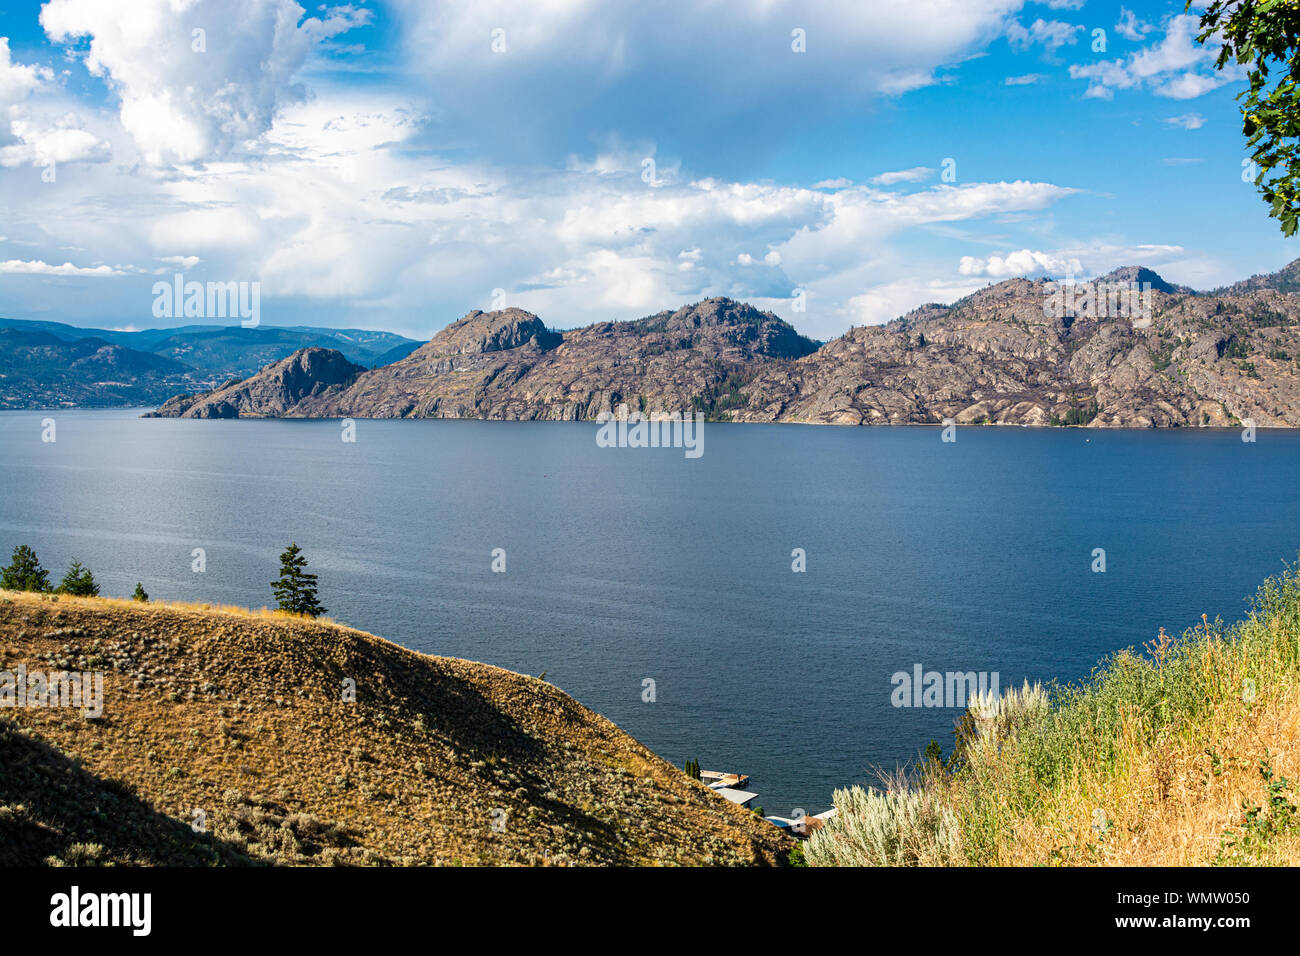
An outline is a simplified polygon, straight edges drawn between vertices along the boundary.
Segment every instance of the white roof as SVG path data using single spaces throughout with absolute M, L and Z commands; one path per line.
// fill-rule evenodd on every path
M 743 805 L 756 798 L 758 794 L 730 788 L 720 788 L 715 791 L 730 801 L 737 804 Z

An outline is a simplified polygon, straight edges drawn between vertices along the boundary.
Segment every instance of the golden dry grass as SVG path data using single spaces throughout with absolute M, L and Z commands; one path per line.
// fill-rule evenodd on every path
M 550 684 L 480 663 L 423 655 L 348 627 L 268 611 L 0 592 L 0 668 L 105 672 L 105 714 L 93 721 L 68 708 L 0 709 L 0 863 L 85 860 L 126 863 L 745 865 L 785 863 L 791 840 L 754 814 L 731 805 Z M 344 679 L 356 681 L 356 702 L 343 701 Z M 205 812 L 206 833 L 193 833 L 194 810 Z
M 1286 834 L 1257 853 L 1234 854 L 1224 848 L 1243 824 L 1243 806 L 1262 806 L 1268 803 L 1268 787 L 1260 772 L 1260 761 L 1268 760 L 1275 774 L 1300 782 L 1300 702 L 1294 687 L 1248 711 L 1225 706 L 1196 728 L 1171 738 L 1147 744 L 1126 722 L 1121 741 L 1122 760 L 1109 766 L 1080 761 L 1033 815 L 1020 816 L 997 842 L 990 864 L 1015 866 L 1043 864 L 1130 866 L 1198 866 L 1219 863 L 1281 865 L 1300 864 L 1300 833 Z

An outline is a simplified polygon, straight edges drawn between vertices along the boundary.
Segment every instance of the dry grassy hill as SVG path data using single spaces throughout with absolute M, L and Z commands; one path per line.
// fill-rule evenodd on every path
M 0 592 L 0 671 L 103 671 L 104 711 L 94 720 L 71 708 L 2 708 L 0 718 L 0 865 L 51 863 L 180 864 L 678 864 L 784 864 L 792 843 L 780 831 L 694 782 L 609 722 L 542 680 L 469 661 L 427 656 L 340 625 L 238 610 Z M 346 679 L 356 683 L 355 703 L 343 700 Z M 206 832 L 192 830 L 196 809 L 206 816 Z

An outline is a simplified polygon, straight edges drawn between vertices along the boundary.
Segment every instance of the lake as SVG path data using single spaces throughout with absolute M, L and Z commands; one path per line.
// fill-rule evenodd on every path
M 893 707 L 893 673 L 925 670 L 997 673 L 1003 688 L 1023 680 L 1080 679 L 1107 652 L 1194 625 L 1203 613 L 1238 618 L 1257 585 L 1300 552 L 1300 431 L 1263 431 L 1249 444 L 1235 430 L 1151 431 L 972 427 L 945 444 L 937 427 L 863 428 L 706 424 L 701 458 L 673 448 L 598 448 L 595 424 L 357 420 L 354 442 L 344 442 L 338 421 L 200 421 L 137 418 L 138 410 L 0 412 L 0 550 L 30 543 L 56 581 L 74 556 L 91 567 L 105 594 L 128 596 L 139 580 L 152 598 L 265 606 L 281 550 L 293 540 L 305 550 L 331 618 L 428 653 L 474 659 L 546 678 L 678 765 L 695 757 L 704 768 L 747 772 L 768 814 L 829 808 L 832 791 L 909 760 L 933 737 L 949 749 L 957 707 Z M 55 419 L 55 442 L 41 441 L 44 418 Z M 806 572 L 791 571 L 797 547 L 806 554 Z M 505 573 L 491 571 L 497 548 L 505 549 Z M 205 552 L 205 571 L 191 570 L 196 547 Z M 1095 548 L 1105 551 L 1105 572 L 1094 572 Z

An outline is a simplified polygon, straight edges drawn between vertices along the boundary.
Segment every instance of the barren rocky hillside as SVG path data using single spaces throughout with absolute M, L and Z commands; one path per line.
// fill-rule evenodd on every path
M 1295 263 L 1273 276 L 1260 276 L 1210 294 L 1168 284 L 1151 271 L 1129 266 L 1101 278 L 1098 287 L 1148 286 L 1140 313 L 1116 312 L 1114 299 L 1050 307 L 1062 288 L 1045 280 L 1010 279 L 949 305 L 928 305 L 884 326 L 859 327 L 819 347 L 776 316 L 729 299 L 713 299 L 632 322 L 608 322 L 558 334 L 521 309 L 470 313 L 400 362 L 368 371 L 329 358 L 329 350 L 305 350 L 249 378 L 206 394 L 173 398 L 156 414 L 192 417 L 408 417 L 587 420 L 621 405 L 648 412 L 697 411 L 722 420 L 837 424 L 972 423 L 1162 427 L 1231 425 L 1250 418 L 1259 426 L 1300 426 L 1300 293 L 1292 293 Z M 318 369 L 320 376 L 303 378 L 303 369 Z
M 538 679 L 470 661 L 422 655 L 345 626 L 266 613 L 0 592 L 0 672 L 100 671 L 104 673 L 102 715 L 92 720 L 70 707 L 6 707 L 0 714 L 0 866 L 52 863 L 201 865 L 206 864 L 782 864 L 792 841 L 755 814 L 727 802 L 555 687 Z M 345 700 L 345 681 L 355 681 L 355 700 Z

